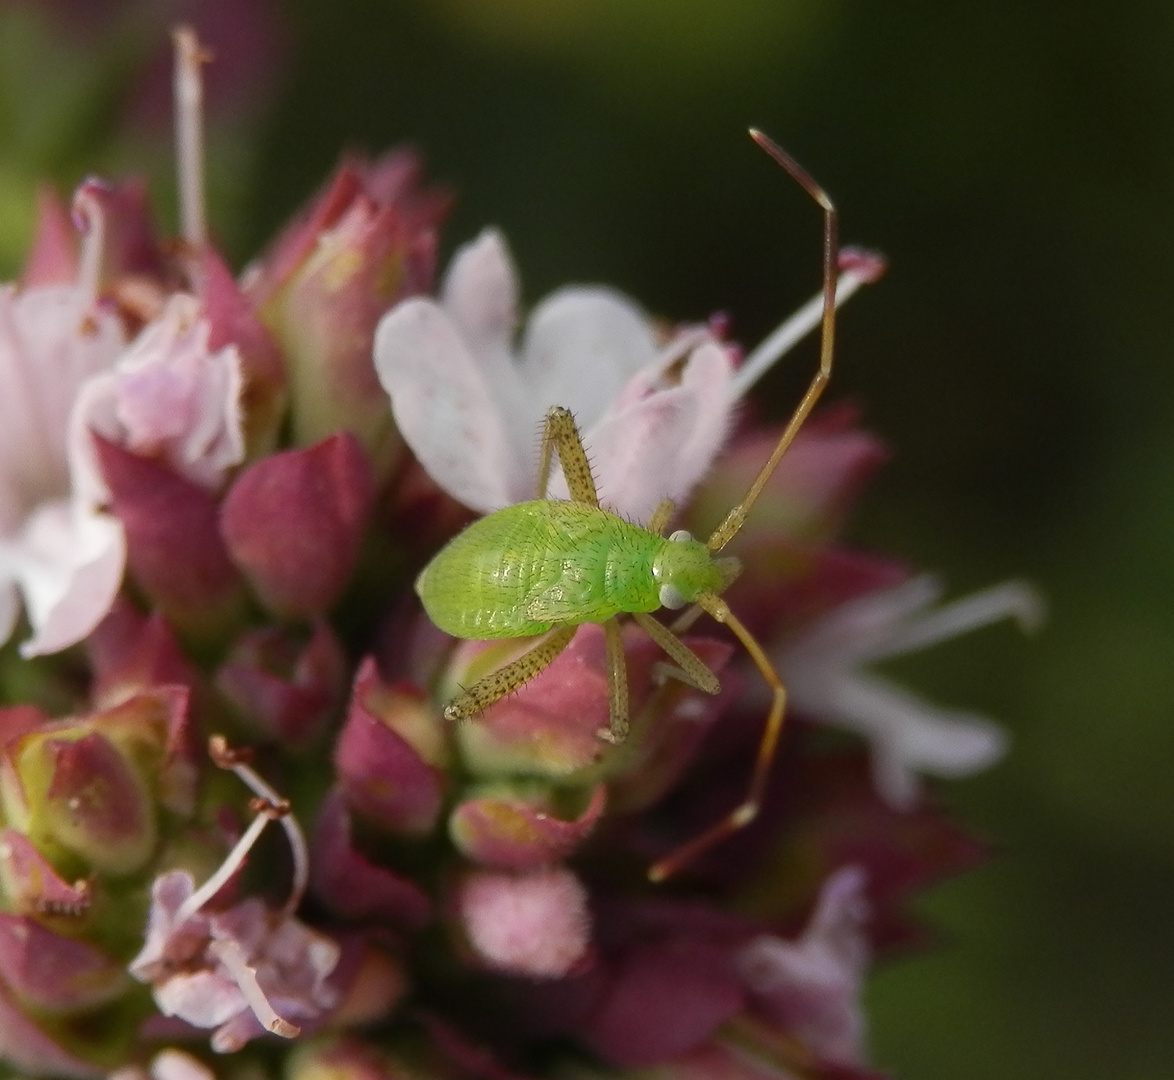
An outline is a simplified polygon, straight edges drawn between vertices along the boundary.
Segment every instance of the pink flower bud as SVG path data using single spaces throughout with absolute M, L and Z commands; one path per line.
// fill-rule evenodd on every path
M 339 432 L 304 450 L 290 450 L 262 459 L 239 476 L 226 497 L 221 515 L 221 531 L 232 557 L 267 607 L 283 617 L 309 618 L 323 614 L 338 598 L 353 571 L 374 491 L 371 467 L 360 443 L 349 433 Z
M 78 1011 L 102 1005 L 121 995 L 129 984 L 125 966 L 86 943 L 56 934 L 29 918 L 0 914 L 0 977 L 26 1006 L 56 1013 Z
M 194 689 L 200 679 L 196 670 L 182 652 L 173 632 L 159 612 L 144 616 L 127 599 L 116 600 L 110 612 L 84 643 L 95 675 L 90 697 L 99 709 L 119 704 L 135 694 L 163 685 L 179 685 Z
M 241 358 L 244 387 L 241 404 L 244 420 L 246 444 L 251 457 L 272 449 L 284 411 L 286 394 L 286 375 L 277 346 L 217 252 L 206 245 L 200 252 L 201 314 L 212 326 L 207 345 L 211 352 L 235 344 Z
M 20 1071 L 30 1076 L 55 1076 L 77 1080 L 100 1080 L 107 1071 L 93 1062 L 67 1048 L 70 1044 L 85 1040 L 86 1032 L 67 1033 L 63 1039 L 61 1031 L 53 1031 L 51 1023 L 46 1019 L 41 1020 L 42 1026 L 32 1020 L 20 1007 L 6 986 L 0 980 L 0 1039 L 6 1066 Z
M 60 876 L 52 865 L 27 837 L 13 829 L 2 829 L 0 833 L 0 882 L 17 913 L 35 915 L 44 920 L 59 916 L 69 919 L 75 919 L 87 911 L 91 898 L 91 891 L 85 878 L 71 885 Z
M 93 732 L 74 739 L 44 738 L 21 750 L 22 776 L 30 793 L 42 800 L 34 812 L 30 825 L 36 832 L 44 832 L 62 847 L 85 858 L 97 871 L 120 876 L 138 870 L 152 854 L 157 836 L 157 824 L 147 784 L 106 738 Z M 49 781 L 43 793 L 35 790 L 45 778 Z
M 596 734 L 608 725 L 606 660 L 602 628 L 593 624 L 583 624 L 566 650 L 542 673 L 468 723 L 458 725 L 455 733 L 467 766 L 478 776 L 526 775 L 568 780 L 600 758 L 606 746 Z M 461 642 L 454 651 L 439 687 L 440 696 L 446 699 L 534 645 L 533 638 L 492 642 Z
M 347 801 L 357 811 L 392 833 L 421 834 L 430 832 L 439 814 L 446 776 L 440 766 L 448 759 L 443 722 L 437 717 L 422 694 L 382 685 L 372 660 L 363 662 L 357 675 L 349 713 L 335 750 L 334 760 Z
M 521 791 L 513 792 L 501 786 L 467 799 L 454 809 L 449 821 L 449 833 L 456 846 L 470 859 L 484 866 L 512 870 L 531 870 L 557 862 L 570 854 L 590 833 L 602 814 L 606 801 L 606 789 L 602 784 L 595 787 L 580 814 L 572 820 L 565 820 L 554 811 L 549 791 L 531 792 L 519 784 Z
M 520 875 L 481 871 L 468 874 L 459 886 L 458 909 L 465 935 L 477 958 L 487 967 L 500 972 L 540 979 L 556 979 L 568 975 L 587 955 L 590 943 L 591 923 L 586 890 L 575 875 L 565 868 L 551 868 Z
M 290 364 L 295 441 L 305 446 L 340 428 L 353 432 L 362 442 L 382 472 L 395 448 L 390 409 L 376 377 L 372 359 L 373 332 L 378 319 L 400 299 L 429 288 L 434 274 L 435 250 L 434 227 L 443 215 L 447 199 L 418 189 L 418 165 L 413 155 L 400 152 L 372 165 L 347 161 L 304 219 L 290 228 L 256 272 L 249 286 Z
M 288 628 L 268 627 L 248 632 L 237 641 L 216 676 L 216 685 L 248 722 L 265 735 L 292 749 L 312 743 L 342 706 L 346 694 L 347 662 L 340 642 L 328 622 L 317 621 L 308 640 Z
M 218 525 L 219 509 L 213 493 L 157 463 L 96 436 L 94 440 L 103 476 L 110 489 L 114 512 L 126 530 L 129 566 L 137 582 L 173 622 L 198 636 L 220 633 L 237 619 L 243 597 L 242 584 L 221 539 Z
M 341 792 L 335 790 L 323 801 L 311 845 L 311 886 L 315 895 L 329 909 L 345 919 L 356 921 L 384 921 L 413 930 L 423 927 L 431 918 L 431 903 L 426 894 L 412 881 L 372 862 L 355 849 L 352 842 L 349 811 Z
M 650 1065 L 688 1051 L 706 1042 L 720 1025 L 740 1014 L 746 998 L 726 949 L 701 938 L 694 940 L 683 936 L 635 943 L 613 962 L 610 980 L 595 1013 L 587 1023 L 584 1038 L 596 1053 L 616 1066 L 629 1068 Z

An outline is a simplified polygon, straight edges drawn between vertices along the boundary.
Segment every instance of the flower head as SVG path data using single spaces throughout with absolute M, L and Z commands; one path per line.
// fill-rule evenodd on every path
M 0 1058 L 28 1075 L 192 1080 L 268 1072 L 295 1080 L 533 1076 L 869 1080 L 861 989 L 874 958 L 922 939 L 909 900 L 943 876 L 975 863 L 984 849 L 917 788 L 921 774 L 955 775 L 987 765 L 1002 746 L 993 725 L 933 708 L 878 678 L 871 664 L 1007 615 L 1034 616 L 1035 594 L 1014 583 L 932 611 L 938 586 L 891 560 L 837 545 L 850 505 L 886 452 L 842 407 L 813 418 L 791 442 L 743 417 L 733 447 L 721 457 L 741 394 L 797 339 L 882 268 L 876 256 L 842 251 L 834 298 L 830 239 L 824 292 L 743 359 L 717 320 L 671 328 L 610 287 L 565 287 L 520 316 L 518 275 L 501 236 L 491 229 L 458 251 L 435 299 L 430 297 L 436 237 L 448 196 L 423 187 L 413 152 L 348 163 L 238 283 L 210 244 L 202 193 L 201 45 L 190 28 L 176 33 L 182 241 L 167 248 L 150 229 L 142 187 L 83 184 L 77 200 L 86 231 L 79 254 L 61 209 L 48 200 L 24 284 L 0 290 L 0 562 L 0 633 L 11 633 L 22 600 L 34 633 L 25 654 L 87 646 L 58 657 L 1 667 L 0 781 Z M 577 414 L 603 506 L 640 523 L 668 496 L 683 521 L 718 548 L 737 531 L 736 560 L 688 547 L 710 571 L 700 604 L 667 629 L 648 610 L 603 626 L 555 613 L 548 640 L 453 641 L 426 619 L 411 584 L 467 514 L 569 490 L 558 470 L 538 494 L 538 425 L 553 404 Z M 451 590 L 453 607 L 475 603 L 483 578 L 523 578 L 542 554 L 543 536 L 511 536 Z M 551 545 L 574 588 L 618 595 L 617 581 L 646 572 L 618 541 L 597 581 L 585 569 L 591 539 Z M 789 722 L 776 755 L 782 693 L 770 665 L 780 669 L 793 719 L 840 724 L 864 739 L 852 748 Z M 486 675 L 513 691 L 457 724 L 448 703 Z M 734 508 L 786 448 L 743 529 Z M 401 437 L 419 461 L 400 468 Z M 245 1056 L 210 1066 L 206 1051 Z M 632 547 L 661 542 L 624 530 Z

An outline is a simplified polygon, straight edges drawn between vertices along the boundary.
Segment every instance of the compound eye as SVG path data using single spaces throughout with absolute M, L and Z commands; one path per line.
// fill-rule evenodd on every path
M 676 530 L 667 538 L 671 542 L 683 542 L 692 541 L 693 539 L 692 535 L 686 530 Z
M 685 606 L 687 602 L 684 596 L 673 586 L 669 584 L 663 584 L 659 590 L 659 599 L 662 606 L 668 609 L 676 610 Z

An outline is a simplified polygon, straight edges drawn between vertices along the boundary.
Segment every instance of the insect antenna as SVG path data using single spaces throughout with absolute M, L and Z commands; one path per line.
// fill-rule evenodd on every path
M 824 215 L 823 266 L 823 297 L 819 367 L 800 402 L 788 422 L 774 450 L 740 503 L 731 509 L 725 518 L 708 539 L 707 546 L 711 551 L 720 551 L 740 530 L 748 513 L 822 394 L 830 377 L 833 364 L 836 296 L 836 279 L 839 258 L 838 237 L 838 214 L 832 200 L 814 179 L 787 153 L 765 134 L 752 128 L 749 135 L 822 207 Z

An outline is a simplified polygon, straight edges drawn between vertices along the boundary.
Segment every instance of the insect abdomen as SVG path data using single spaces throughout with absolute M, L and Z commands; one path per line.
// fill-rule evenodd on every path
M 432 621 L 445 632 L 467 639 L 503 638 L 542 633 L 554 626 L 602 621 L 621 611 L 652 611 L 659 606 L 650 566 L 661 539 L 600 509 L 579 503 L 539 500 L 505 508 L 472 524 L 436 556 L 417 579 L 416 588 Z

